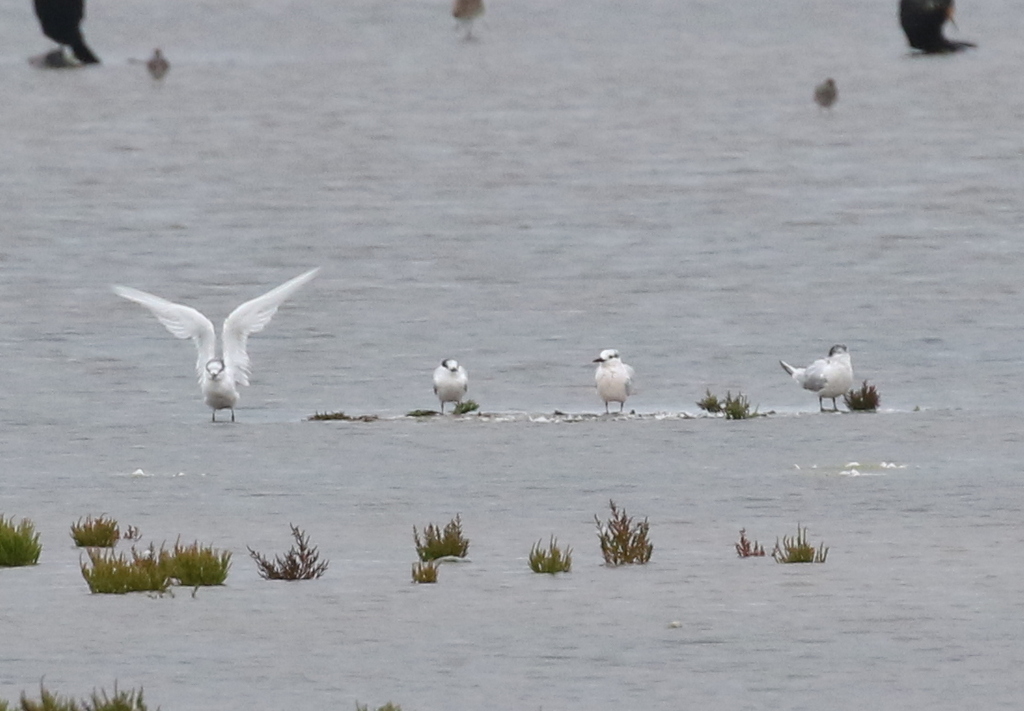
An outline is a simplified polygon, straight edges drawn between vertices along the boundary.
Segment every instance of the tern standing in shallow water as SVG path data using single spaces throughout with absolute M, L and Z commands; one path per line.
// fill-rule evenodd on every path
M 827 358 L 817 360 L 805 368 L 794 367 L 780 360 L 781 367 L 802 387 L 815 393 L 819 396 L 820 411 L 824 411 L 823 398 L 831 398 L 833 402 L 833 411 L 838 411 L 836 398 L 850 390 L 853 383 L 853 374 L 850 356 L 845 345 L 834 345 L 830 350 Z
M 218 357 L 215 330 L 209 319 L 197 310 L 130 287 L 112 286 L 116 294 L 148 308 L 171 334 L 181 339 L 194 339 L 198 353 L 196 368 L 205 402 L 213 410 L 212 419 L 216 423 L 216 410 L 231 409 L 231 421 L 235 422 L 234 407 L 239 398 L 238 385 L 248 386 L 251 364 L 245 348 L 249 336 L 262 330 L 269 322 L 281 304 L 317 275 L 317 267 L 234 309 L 223 323 L 221 344 L 222 354 Z
M 615 401 L 620 403 L 620 412 L 622 412 L 627 397 L 633 393 L 633 386 L 634 368 L 622 362 L 618 351 L 614 349 L 605 349 L 593 362 L 598 363 L 595 374 L 595 378 L 598 394 L 604 400 L 606 407 L 606 415 L 609 411 L 609 402 Z
M 441 413 L 444 414 L 444 404 L 448 402 L 461 403 L 462 399 L 468 390 L 468 373 L 455 359 L 445 359 L 435 370 L 433 376 L 433 389 L 440 401 Z

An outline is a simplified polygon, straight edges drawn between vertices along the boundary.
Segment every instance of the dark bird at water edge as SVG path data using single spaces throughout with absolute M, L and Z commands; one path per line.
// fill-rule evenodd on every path
M 973 43 L 964 41 L 951 41 L 944 36 L 942 30 L 945 23 L 952 20 L 955 5 L 953 0 L 901 0 L 899 8 L 900 21 L 910 46 L 925 53 L 950 53 L 977 46 Z
M 837 87 L 835 82 L 832 78 L 828 78 L 823 82 L 816 86 L 814 93 L 814 100 L 821 108 L 829 109 L 837 99 L 838 95 Z
M 46 36 L 58 43 L 70 47 L 76 59 L 83 64 L 94 64 L 100 61 L 85 43 L 80 28 L 84 15 L 84 0 L 34 0 L 34 7 L 43 32 Z

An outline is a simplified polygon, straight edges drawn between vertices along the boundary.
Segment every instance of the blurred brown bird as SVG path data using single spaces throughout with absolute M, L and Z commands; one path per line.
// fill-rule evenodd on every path
M 823 82 L 816 86 L 814 93 L 814 100 L 821 108 L 829 109 L 834 104 L 838 97 L 838 92 L 835 82 L 832 78 L 828 78 Z
M 472 39 L 472 24 L 475 19 L 484 13 L 484 8 L 482 0 L 454 0 L 452 14 L 466 29 L 465 39 Z
M 163 55 L 160 49 L 155 49 L 152 57 L 147 62 L 147 68 L 154 80 L 161 80 L 169 70 L 170 66 L 169 63 Z

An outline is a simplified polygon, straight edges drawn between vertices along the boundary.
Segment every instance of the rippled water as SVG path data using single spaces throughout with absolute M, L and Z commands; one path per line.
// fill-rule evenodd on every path
M 3 456 L 0 513 L 35 520 L 45 548 L 38 567 L 0 571 L 0 700 L 38 685 L 81 696 L 97 686 L 145 687 L 150 705 L 170 709 L 340 708 L 393 701 L 408 709 L 924 708 L 1017 707 L 1022 663 L 1020 324 L 1024 175 L 1021 16 L 1010 2 L 960 3 L 958 35 L 982 46 L 958 57 L 912 58 L 895 23 L 895 2 L 758 4 L 695 2 L 491 2 L 472 43 L 460 41 L 444 1 L 364 0 L 313 7 L 280 0 L 114 4 L 91 0 L 85 34 L 104 65 L 77 72 L 38 72 L 24 58 L 47 49 L 27 2 L 0 10 L 0 268 Z M 323 273 L 250 342 L 255 374 L 233 424 L 211 425 L 194 380 L 192 345 L 174 340 L 146 311 L 113 296 L 108 284 L 121 282 L 197 306 L 217 322 L 237 304 L 317 264 Z M 81 516 L 102 512 L 142 529 L 144 541 L 200 540 L 235 553 L 227 586 L 163 598 L 90 596 L 67 527 Z M 776 361 L 807 364 L 837 342 L 850 346 L 857 378 L 878 385 L 884 410 L 876 415 L 818 415 L 816 399 L 789 380 Z M 602 567 L 592 522 L 611 499 L 652 523 L 653 562 L 635 570 Z M 412 529 L 459 514 L 471 543 L 469 563 L 443 567 L 437 586 L 411 585 Z M 285 551 L 290 521 L 303 526 L 331 565 L 320 582 L 278 585 L 260 580 L 244 548 Z M 434 406 L 429 374 L 443 357 L 456 357 L 470 370 L 470 394 L 494 417 L 413 421 L 404 412 Z M 639 373 L 634 418 L 551 417 L 600 411 L 590 360 L 614 346 Z M 788 566 L 734 556 L 740 527 L 769 546 L 800 523 L 832 549 L 826 565 Z M 770 417 L 744 422 L 688 417 L 705 390 L 743 392 Z M 574 548 L 574 572 L 556 579 L 531 574 L 525 562 L 531 544 L 552 534 Z M 173 68 L 160 87 L 135 63 L 162 46 Z M 373 423 L 305 423 L 317 409 L 383 416 Z M 813 106 L 812 88 L 833 75 L 841 97 L 830 114 Z

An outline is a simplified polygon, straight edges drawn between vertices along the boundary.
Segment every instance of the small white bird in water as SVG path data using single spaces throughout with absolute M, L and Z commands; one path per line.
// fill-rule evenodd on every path
M 460 403 L 468 389 L 468 373 L 455 359 L 445 359 L 435 370 L 433 376 L 434 392 L 439 399 L 442 415 L 444 411 L 444 403 L 449 402 Z
M 112 287 L 116 294 L 148 308 L 171 334 L 181 339 L 194 339 L 198 353 L 196 367 L 205 402 L 213 411 L 212 420 L 216 422 L 216 410 L 231 409 L 231 421 L 235 422 L 234 407 L 239 398 L 238 385 L 248 386 L 251 365 L 246 349 L 247 337 L 264 329 L 282 303 L 315 277 L 320 268 L 316 268 L 288 281 L 272 290 L 237 307 L 223 322 L 221 344 L 222 354 L 218 356 L 214 326 L 206 316 L 194 309 L 133 288 L 116 285 Z
M 633 385 L 634 369 L 621 361 L 619 352 L 614 349 L 605 349 L 593 362 L 598 363 L 595 375 L 595 379 L 599 396 L 604 400 L 607 414 L 609 410 L 608 402 L 615 401 L 620 403 L 620 412 L 622 412 L 627 397 L 633 393 Z
M 802 387 L 815 393 L 819 396 L 820 411 L 824 411 L 823 398 L 831 398 L 833 402 L 833 410 L 838 411 L 836 398 L 850 390 L 853 383 L 853 374 L 850 356 L 845 345 L 834 345 L 830 350 L 827 358 L 817 360 L 805 368 L 794 367 L 780 360 L 781 367 Z
M 153 79 L 158 81 L 162 79 L 169 70 L 170 66 L 168 61 L 164 56 L 159 48 L 156 48 L 152 56 L 147 62 L 147 68 Z
M 835 82 L 832 78 L 828 78 L 823 82 L 816 86 L 814 93 L 814 100 L 819 106 L 825 109 L 830 109 L 837 99 L 838 95 L 837 87 Z

